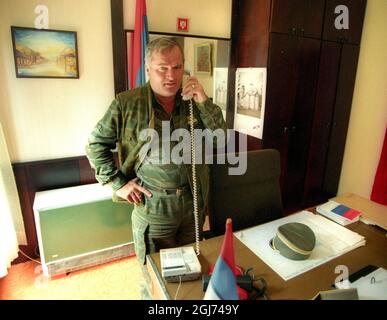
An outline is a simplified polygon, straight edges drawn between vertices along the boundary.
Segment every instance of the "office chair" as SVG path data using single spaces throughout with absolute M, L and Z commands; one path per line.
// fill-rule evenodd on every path
M 219 235 L 223 235 L 225 231 L 225 223 L 227 218 L 232 218 L 234 231 L 250 227 L 280 218 L 283 216 L 279 179 L 280 173 L 280 166 L 279 151 L 272 149 L 264 149 L 247 152 L 247 169 L 244 175 L 229 175 L 228 169 L 230 164 L 218 164 L 215 160 L 210 169 L 209 215 L 210 232 L 204 232 L 204 238 L 208 238 Z

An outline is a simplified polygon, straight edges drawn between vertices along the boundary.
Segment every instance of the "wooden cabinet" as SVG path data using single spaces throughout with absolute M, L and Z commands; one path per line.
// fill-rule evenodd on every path
M 238 10 L 239 16 L 233 19 L 231 60 L 232 68 L 245 67 L 267 67 L 267 88 L 262 147 L 279 149 L 281 156 L 281 183 L 284 209 L 305 207 L 322 201 L 336 194 L 340 175 L 352 100 L 359 48 L 366 2 L 365 0 L 341 0 L 234 0 L 233 11 Z M 349 8 L 349 29 L 336 29 L 334 22 L 340 13 L 335 12 L 335 7 L 343 4 Z M 252 19 L 256 15 L 264 19 Z
M 301 36 L 321 38 L 325 0 L 272 0 L 272 15 L 270 32 L 284 33 Z

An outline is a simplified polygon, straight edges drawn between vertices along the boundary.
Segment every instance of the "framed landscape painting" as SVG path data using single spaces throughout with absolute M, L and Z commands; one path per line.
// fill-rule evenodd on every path
M 16 77 L 21 78 L 79 78 L 77 43 L 76 32 L 69 31 L 27 28 L 11 26 L 12 37 Z

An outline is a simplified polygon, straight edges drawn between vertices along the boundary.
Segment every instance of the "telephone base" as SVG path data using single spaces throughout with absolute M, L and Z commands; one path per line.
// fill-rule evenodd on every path
M 167 282 L 171 282 L 190 281 L 200 279 L 201 275 L 201 265 L 194 249 L 191 245 L 187 247 L 183 247 L 166 249 L 161 249 L 160 253 L 162 276 Z
M 184 274 L 177 276 L 169 276 L 163 278 L 168 282 L 175 283 L 176 283 L 187 281 L 192 281 L 200 279 L 202 275 L 201 272 L 195 272 L 197 273 L 192 273 Z

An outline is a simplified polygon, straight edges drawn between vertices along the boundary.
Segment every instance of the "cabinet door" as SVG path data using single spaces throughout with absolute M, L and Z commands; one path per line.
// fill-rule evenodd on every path
M 298 204 L 302 202 L 303 198 L 308 156 L 315 105 L 315 97 L 318 74 L 320 47 L 321 42 L 319 40 L 304 38 L 298 38 L 298 80 L 297 84 L 295 105 L 289 129 L 289 133 L 288 152 L 286 162 L 284 186 L 283 187 L 284 197 L 284 202 L 290 204 Z
M 272 15 L 270 32 L 274 32 L 283 33 L 296 35 L 319 38 L 321 37 L 323 20 L 324 8 L 325 0 L 273 0 L 272 7 Z
M 271 34 L 270 41 L 266 108 L 265 113 L 265 124 L 263 138 L 263 148 L 274 148 L 280 151 L 282 172 L 281 181 L 284 204 L 297 203 L 302 199 L 310 135 L 314 106 L 315 89 L 317 79 L 320 44 L 319 40 L 304 38 L 295 38 L 291 36 L 279 34 Z
M 355 44 L 359 44 L 360 42 L 366 5 L 366 0 L 327 0 L 324 23 L 323 35 L 323 39 L 327 40 L 350 43 Z M 348 29 L 341 29 L 346 27 L 345 22 L 348 18 Z M 345 6 L 344 10 L 340 10 L 340 6 Z M 336 7 L 338 11 L 335 13 Z
M 327 157 L 325 175 L 323 185 L 323 190 L 329 195 L 336 195 L 339 182 L 346 139 L 352 101 L 359 51 L 359 47 L 354 45 L 343 45 L 341 50 L 340 65 L 337 84 L 337 90 L 335 103 Z
M 337 83 L 337 79 L 339 71 L 341 51 L 342 44 L 334 42 L 323 41 L 321 51 L 319 69 L 319 75 L 317 87 L 315 108 L 312 132 L 311 137 L 307 170 L 305 182 L 304 202 L 306 206 L 311 206 L 316 203 L 320 203 L 324 201 L 322 190 L 328 149 L 331 126 L 336 94 Z
M 267 78 L 267 89 L 264 126 L 263 137 L 263 148 L 273 148 L 279 150 L 281 157 L 281 168 L 283 169 L 285 165 L 289 132 L 289 128 L 294 110 L 296 98 L 298 77 L 297 39 L 287 35 L 281 34 L 270 34 L 270 47 Z

